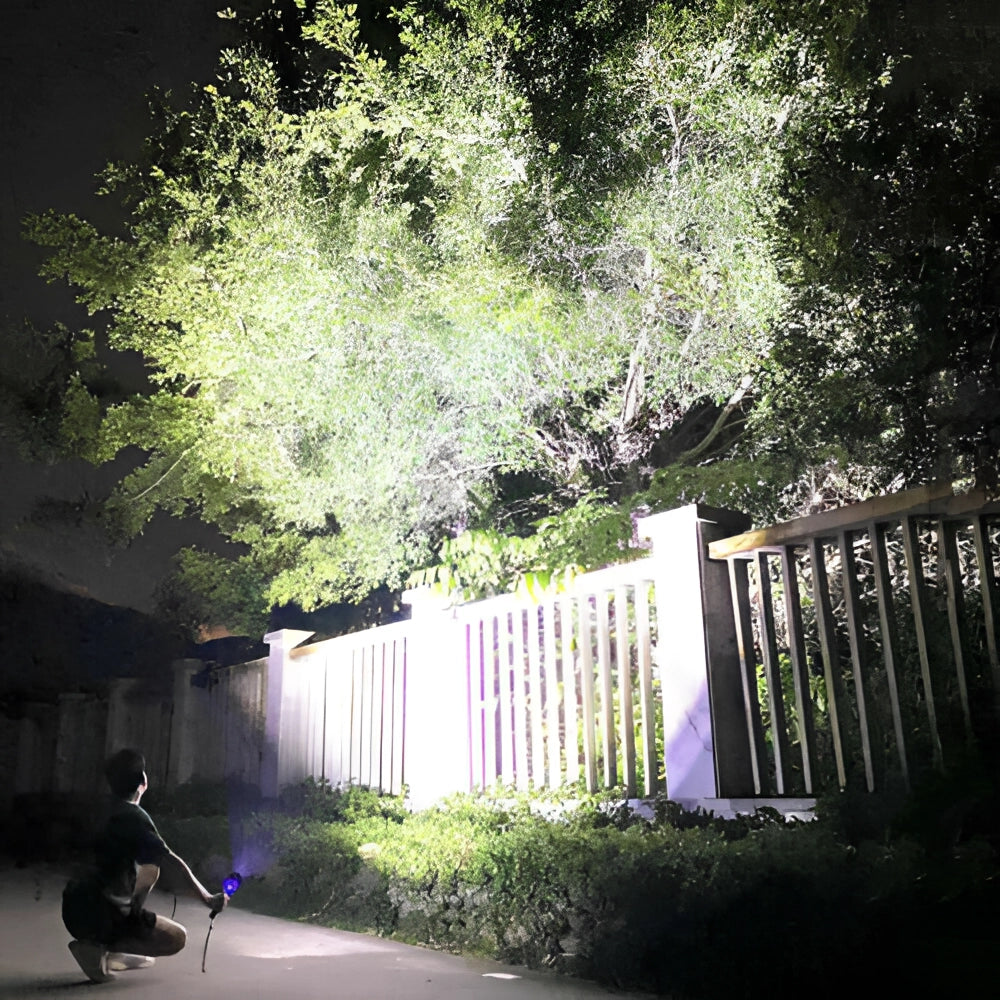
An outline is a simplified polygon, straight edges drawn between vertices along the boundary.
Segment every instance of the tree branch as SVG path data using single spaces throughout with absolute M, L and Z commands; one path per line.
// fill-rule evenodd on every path
M 129 498 L 131 503 L 134 503 L 143 497 L 161 484 L 194 447 L 192 444 L 181 453 L 181 454 L 157 480 L 145 489 L 133 497 Z
M 747 375 L 742 378 L 739 388 L 730 398 L 707 434 L 697 445 L 680 455 L 676 460 L 677 464 L 690 462 L 702 455 L 722 432 L 732 415 L 740 406 L 745 396 L 752 386 L 754 381 L 754 376 Z

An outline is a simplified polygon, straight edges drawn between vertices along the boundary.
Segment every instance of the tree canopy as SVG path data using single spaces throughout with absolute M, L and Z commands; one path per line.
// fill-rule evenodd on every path
M 157 509 L 205 518 L 244 549 L 235 562 L 189 550 L 179 559 L 181 612 L 195 622 L 213 615 L 251 631 L 273 604 L 355 601 L 378 587 L 398 588 L 414 570 L 462 550 L 455 536 L 513 545 L 492 576 L 503 585 L 527 570 L 598 562 L 628 537 L 630 509 L 707 497 L 774 517 L 800 500 L 812 469 L 857 469 L 859 489 L 941 470 L 984 468 L 995 454 L 996 301 L 984 273 L 998 215 L 979 199 L 997 189 L 986 163 L 997 142 L 988 104 L 960 98 L 919 103 L 900 127 L 886 108 L 891 63 L 871 45 L 872 14 L 861 0 L 680 2 L 589 0 L 417 0 L 392 11 L 393 31 L 372 32 L 367 10 L 326 0 L 273 6 L 269 31 L 222 57 L 218 77 L 183 111 L 161 102 L 144 158 L 107 168 L 103 187 L 128 207 L 125 233 L 103 233 L 74 215 L 31 218 L 27 235 L 52 249 L 44 274 L 71 282 L 90 311 L 109 317 L 111 345 L 146 358 L 151 391 L 123 400 L 103 392 L 82 330 L 73 349 L 87 363 L 64 376 L 63 439 L 96 462 L 136 445 L 146 457 L 111 499 L 120 530 L 135 533 Z M 938 224 L 954 190 L 939 160 L 957 157 L 966 170 L 951 231 Z M 506 543 L 540 529 L 557 545 Z

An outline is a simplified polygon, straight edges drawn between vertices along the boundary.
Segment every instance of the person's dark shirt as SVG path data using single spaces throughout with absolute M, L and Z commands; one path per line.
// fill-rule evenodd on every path
M 95 844 L 95 879 L 103 895 L 121 907 L 129 905 L 134 891 L 138 864 L 160 865 L 169 849 L 159 834 L 151 817 L 138 804 L 116 799 L 106 824 Z

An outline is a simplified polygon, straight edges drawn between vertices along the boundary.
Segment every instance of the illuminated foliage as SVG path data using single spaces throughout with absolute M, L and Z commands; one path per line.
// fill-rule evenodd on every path
M 857 148 L 874 120 L 891 146 L 890 121 L 875 114 L 885 66 L 857 56 L 868 4 L 857 1 L 656 3 L 645 0 L 421 0 L 392 13 L 393 31 L 374 32 L 351 5 L 296 0 L 247 25 L 256 45 L 224 55 L 217 78 L 185 112 L 162 107 L 142 161 L 108 168 L 105 189 L 125 198 L 129 214 L 125 236 L 103 234 L 71 215 L 31 219 L 29 237 L 53 249 L 44 273 L 71 281 L 90 310 L 111 315 L 111 344 L 146 358 L 153 391 L 126 401 L 108 398 L 89 374 L 70 377 L 64 428 L 78 452 L 102 461 L 135 444 L 148 456 L 112 498 L 120 528 L 135 533 L 157 509 L 203 517 L 245 548 L 236 563 L 190 552 L 181 560 L 182 590 L 250 631 L 272 605 L 295 601 L 307 608 L 398 586 L 449 538 L 486 539 L 502 565 L 486 588 L 555 567 L 536 544 L 505 543 L 543 517 L 547 536 L 572 539 L 575 523 L 630 524 L 621 503 L 661 506 L 705 496 L 763 510 L 760 493 L 797 498 L 804 471 L 845 455 L 853 412 L 869 441 L 907 436 L 897 416 L 913 398 L 885 374 L 880 392 L 865 394 L 888 357 L 914 347 L 923 335 L 892 292 L 898 271 L 889 266 L 858 310 L 845 304 L 891 248 L 870 243 L 855 265 L 846 263 L 865 226 L 863 193 L 845 201 Z M 950 129 L 972 151 L 979 110 Z M 601 561 L 592 540 L 564 554 L 566 563 Z M 883 203 L 890 222 L 901 218 L 901 194 Z M 877 483 L 885 454 L 866 453 Z M 906 191 L 915 192 L 922 166 L 914 165 Z M 623 539 L 601 528 L 609 552 Z M 882 183 L 870 152 L 869 183 Z

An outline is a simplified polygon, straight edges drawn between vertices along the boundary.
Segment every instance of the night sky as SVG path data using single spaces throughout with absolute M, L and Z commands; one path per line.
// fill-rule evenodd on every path
M 121 211 L 113 200 L 95 196 L 96 175 L 109 160 L 134 156 L 147 132 L 146 95 L 156 86 L 186 96 L 191 81 L 209 82 L 231 23 L 218 19 L 214 0 L 3 0 L 4 45 L 0 51 L 0 134 L 4 135 L 0 169 L 0 316 L 6 328 L 28 318 L 41 329 L 60 321 L 72 328 L 101 328 L 100 317 L 89 318 L 65 285 L 48 285 L 36 276 L 42 251 L 20 239 L 20 220 L 28 213 L 52 209 L 76 213 L 101 225 L 113 226 Z M 153 587 L 179 545 L 213 538 L 210 530 L 161 518 L 127 549 L 109 546 L 102 536 L 95 505 L 128 466 L 128 458 L 102 471 L 78 461 L 46 466 L 21 462 L 10 442 L 0 434 L 0 570 L 23 569 L 62 589 L 115 604 L 151 610 Z M 142 363 L 135 359 L 117 370 L 131 384 L 142 385 Z
M 232 23 L 218 18 L 214 0 L 2 0 L 4 43 L 0 51 L 0 316 L 4 330 L 28 320 L 43 330 L 57 323 L 101 331 L 101 317 L 88 317 L 65 285 L 48 285 L 36 275 L 42 252 L 20 238 L 21 221 L 26 214 L 50 209 L 75 213 L 102 226 L 114 227 L 122 211 L 112 199 L 96 197 L 97 175 L 109 161 L 135 156 L 147 132 L 147 94 L 157 87 L 187 96 L 192 82 L 211 82 L 220 48 L 231 41 Z M 206 526 L 159 517 L 128 548 L 110 545 L 102 531 L 98 503 L 135 459 L 127 457 L 100 471 L 83 462 L 25 463 L 0 427 L 0 697 L 13 690 L 43 696 L 88 686 L 107 674 L 153 673 L 186 648 L 153 621 L 136 612 L 153 611 L 155 586 L 169 568 L 171 556 L 184 544 L 211 544 L 217 536 Z M 143 383 L 142 361 L 133 358 L 117 366 L 119 376 L 138 389 Z M 24 366 L 26 360 L 7 349 L 4 364 Z

